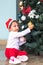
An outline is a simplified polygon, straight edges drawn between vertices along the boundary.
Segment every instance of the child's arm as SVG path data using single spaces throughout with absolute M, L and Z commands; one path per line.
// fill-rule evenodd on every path
M 24 36 L 29 33 L 31 32 L 29 28 L 25 29 L 24 31 L 20 32 L 13 32 L 13 36 L 16 37 L 20 37 Z
M 29 23 L 28 26 L 28 28 L 21 32 L 13 32 L 13 36 L 16 37 L 20 37 L 24 36 L 29 33 L 31 32 L 31 31 L 34 27 L 34 25 Z

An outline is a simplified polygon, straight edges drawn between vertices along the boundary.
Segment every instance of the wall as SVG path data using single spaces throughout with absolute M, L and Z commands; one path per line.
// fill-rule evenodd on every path
M 8 37 L 8 33 L 9 35 L 7 28 L 6 30 L 5 22 L 9 19 L 7 18 L 11 18 L 16 19 L 16 0 L 0 0 L 0 40 L 4 40 L 5 38 L 5 41 Z

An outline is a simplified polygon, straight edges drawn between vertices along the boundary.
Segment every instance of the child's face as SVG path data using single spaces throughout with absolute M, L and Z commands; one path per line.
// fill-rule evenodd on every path
M 19 27 L 17 22 L 13 22 L 10 29 L 11 31 L 18 32 L 19 31 Z

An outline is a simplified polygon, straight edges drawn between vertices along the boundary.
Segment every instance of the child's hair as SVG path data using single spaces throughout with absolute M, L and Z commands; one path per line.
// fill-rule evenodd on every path
M 19 25 L 18 21 L 17 20 L 13 20 L 9 27 L 9 29 L 10 29 L 13 22 L 15 22 Z

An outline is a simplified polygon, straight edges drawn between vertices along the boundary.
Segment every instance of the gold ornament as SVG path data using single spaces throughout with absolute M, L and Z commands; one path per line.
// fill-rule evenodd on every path
M 34 24 L 30 21 L 28 24 L 28 26 L 29 26 Z
M 30 29 L 31 31 L 34 27 L 34 24 L 30 21 L 28 24 L 28 26 Z
M 19 3 L 20 8 L 21 7 L 23 6 L 23 2 L 21 0 Z

